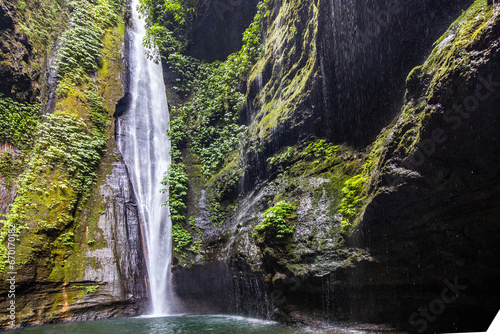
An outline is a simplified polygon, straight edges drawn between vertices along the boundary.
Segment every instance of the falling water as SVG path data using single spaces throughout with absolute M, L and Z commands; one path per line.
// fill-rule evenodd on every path
M 130 85 L 129 92 L 131 96 L 130 103 L 126 113 L 118 119 L 117 128 L 117 143 L 128 169 L 138 204 L 142 223 L 147 253 L 147 265 L 149 277 L 149 288 L 151 296 L 152 315 L 164 315 L 170 313 L 173 302 L 173 294 L 171 280 L 171 225 L 168 209 L 162 206 L 166 196 L 160 193 L 163 174 L 167 169 L 170 163 L 169 149 L 170 143 L 165 132 L 168 126 L 169 118 L 161 65 L 147 59 L 142 46 L 142 40 L 145 34 L 145 25 L 137 11 L 138 0 L 132 0 L 133 27 L 128 30 L 130 41 L 130 47 L 128 59 L 130 75 Z

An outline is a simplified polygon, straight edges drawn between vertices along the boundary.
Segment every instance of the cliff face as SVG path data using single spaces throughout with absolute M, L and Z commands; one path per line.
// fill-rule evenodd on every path
M 175 289 L 187 310 L 234 312 L 295 322 L 315 319 L 389 322 L 410 331 L 484 331 L 499 308 L 498 270 L 500 145 L 497 107 L 499 98 L 499 9 L 480 1 L 378 1 L 274 0 L 258 1 L 219 1 L 199 1 L 187 54 L 207 61 L 222 59 L 242 46 L 242 50 L 218 71 L 188 58 L 177 58 L 179 63 L 191 61 L 195 64 L 184 73 L 187 78 L 198 69 L 211 85 L 203 98 L 207 101 L 184 137 L 200 137 L 195 128 L 202 128 L 225 152 L 206 173 L 203 164 L 215 154 L 201 139 L 198 148 L 186 139 L 180 153 L 188 177 L 186 195 L 178 195 L 188 206 L 180 209 L 175 238 L 189 241 L 175 251 Z M 106 0 L 75 3 L 32 0 L 0 3 L 0 69 L 2 76 L 0 103 L 6 112 L 0 115 L 1 129 L 0 185 L 2 227 L 0 308 L 8 306 L 8 230 L 16 231 L 16 325 L 65 320 L 81 320 L 137 314 L 145 302 L 147 289 L 139 220 L 126 169 L 114 143 L 112 115 L 123 92 L 123 2 Z M 219 135 L 247 126 L 241 136 L 235 135 L 225 144 Z M 20 115 L 32 133 L 20 131 L 14 115 Z M 74 44 L 89 54 L 81 60 L 71 51 Z M 190 99 L 170 91 L 171 103 Z M 81 40 L 81 27 L 92 45 L 70 43 Z M 245 75 L 242 70 L 259 51 L 260 55 Z M 41 19 L 28 9 L 38 6 L 44 14 Z M 448 25 L 472 4 L 440 39 Z M 166 73 L 166 78 L 174 83 L 176 73 Z M 250 24 L 243 41 L 239 35 Z M 57 74 L 50 70 L 51 63 L 59 69 Z M 173 116 L 186 117 L 177 110 Z
M 263 55 L 250 72 L 246 86 L 246 107 L 240 113 L 240 121 L 248 126 L 237 152 L 229 156 L 221 170 L 206 181 L 206 185 L 192 184 L 188 209 L 196 219 L 196 228 L 203 230 L 203 250 L 194 265 L 176 269 L 178 294 L 188 300 L 226 294 L 212 281 L 205 280 L 200 291 L 186 291 L 182 285 L 201 281 L 201 277 L 217 269 L 235 288 L 231 310 L 241 309 L 238 299 L 258 286 L 264 286 L 266 304 L 250 311 L 290 321 L 306 321 L 313 318 L 390 322 L 410 331 L 480 331 L 486 329 L 498 309 L 498 290 L 493 283 L 499 279 L 497 252 L 499 236 L 498 139 L 497 80 L 498 8 L 485 5 L 486 1 L 477 1 L 439 38 L 450 24 L 472 1 L 421 2 L 409 4 L 397 1 L 346 4 L 335 1 L 289 1 L 271 1 L 265 22 Z M 270 207 L 275 213 L 282 200 L 292 205 L 292 212 L 284 216 L 293 231 L 280 238 L 271 231 L 259 232 L 254 229 Z M 221 204 L 234 207 L 221 226 L 210 226 L 210 206 L 205 195 L 215 189 L 221 192 Z M 454 288 L 455 298 L 442 300 L 442 291 Z M 430 306 L 435 312 L 426 319 L 421 310 Z M 188 173 L 197 162 L 186 158 Z M 225 262 L 227 266 L 213 266 L 219 261 Z
M 6 309 L 14 299 L 16 310 L 15 326 L 51 322 L 100 319 L 141 313 L 147 298 L 146 273 L 138 213 L 125 165 L 115 145 L 113 114 L 117 103 L 123 95 L 125 78 L 125 7 L 123 1 L 72 2 L 35 0 L 23 2 L 4 1 L 1 5 L 2 38 L 2 81 L 0 101 L 2 105 L 2 146 L 0 181 L 2 232 L 0 306 Z M 9 295 L 8 272 L 15 272 L 15 298 Z M 8 231 L 15 231 L 16 242 L 9 244 Z M 12 327 L 10 318 L 2 317 L 2 327 Z M 8 255 L 13 246 L 15 252 L 12 263 Z
M 239 0 L 211 0 L 206 1 L 201 1 L 197 9 L 196 19 L 194 22 L 191 35 L 191 42 L 186 53 L 191 56 L 209 61 L 219 60 L 223 60 L 230 54 L 239 50 L 242 46 L 241 36 L 250 23 L 256 13 L 258 0 L 249 0 L 245 1 Z

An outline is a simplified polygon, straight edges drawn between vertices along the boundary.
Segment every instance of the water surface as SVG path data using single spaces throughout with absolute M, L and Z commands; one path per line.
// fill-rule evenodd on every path
M 27 333 L 59 334 L 63 333 L 74 334 L 186 334 L 224 333 L 233 334 L 292 334 L 315 333 L 346 334 L 397 334 L 397 332 L 383 330 L 366 330 L 354 325 L 346 325 L 330 326 L 330 328 L 291 328 L 272 321 L 225 315 L 185 315 L 187 316 L 151 317 L 125 318 L 114 320 L 107 320 L 91 322 L 71 323 L 48 325 L 26 328 L 13 333 Z

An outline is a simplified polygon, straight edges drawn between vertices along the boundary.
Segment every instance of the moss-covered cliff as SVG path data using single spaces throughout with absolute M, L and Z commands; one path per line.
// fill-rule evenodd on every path
M 176 290 L 187 302 L 211 295 L 214 308 L 271 316 L 288 321 L 304 321 L 315 318 L 390 322 L 409 330 L 484 330 L 498 309 L 498 290 L 492 287 L 499 276 L 496 254 L 498 237 L 498 162 L 496 57 L 498 9 L 482 1 L 405 3 L 401 1 L 371 2 L 367 4 L 326 1 L 263 1 L 252 26 L 261 44 L 248 70 L 241 71 L 237 81 L 230 81 L 194 58 L 170 57 L 167 85 L 176 72 L 186 84 L 169 100 L 176 105 L 170 136 L 178 146 L 177 163 L 184 165 L 179 224 L 184 236 L 177 252 Z M 468 291 L 457 296 L 436 322 L 425 319 L 418 311 L 436 299 L 447 282 L 466 285 Z M 245 51 L 245 36 L 242 51 L 213 66 L 224 70 Z M 219 277 L 213 280 L 204 280 L 203 289 L 186 289 L 203 277 Z M 249 303 L 247 298 L 258 290 L 265 303 Z M 244 94 L 244 103 L 235 103 L 227 92 Z M 225 138 L 230 122 L 242 127 Z M 211 90 L 219 95 L 207 96 L 204 90 Z M 218 84 L 232 86 L 219 91 Z M 182 65 L 181 58 L 193 67 Z M 232 145 L 223 145 L 228 138 Z
M 144 45 L 158 44 L 146 52 L 163 63 L 172 119 L 170 129 L 172 164 L 165 178 L 173 227 L 175 291 L 187 310 L 220 311 L 264 316 L 289 322 L 307 322 L 313 320 L 387 322 L 412 332 L 485 330 L 499 307 L 498 278 L 500 139 L 498 133 L 500 9 L 484 0 L 405 1 L 275 0 L 247 1 L 217 0 L 143 0 L 141 7 L 150 28 Z M 0 71 L 6 79 L 0 86 L 1 119 L 0 194 L 2 275 L 1 308 L 10 302 L 6 277 L 15 269 L 17 324 L 101 318 L 137 313 L 147 293 L 138 215 L 126 170 L 114 143 L 112 115 L 123 92 L 124 2 L 102 0 L 89 2 L 43 1 L 3 1 L 0 5 Z M 9 238 L 16 239 L 14 268 L 10 269 Z M 43 19 L 35 19 L 34 9 L 45 14 Z
M 2 318 L 3 327 L 55 321 L 93 319 L 138 313 L 146 295 L 144 262 L 137 209 L 126 169 L 114 142 L 114 124 L 112 117 L 117 102 L 123 96 L 124 74 L 125 3 L 121 1 L 102 0 L 97 2 L 35 1 L 3 1 L 2 6 L 2 37 L 2 67 L 6 81 L 2 79 L 2 148 L 0 178 L 0 192 L 6 201 L 2 203 L 0 257 L 1 284 L 0 303 L 5 310 L 14 299 L 16 308 L 16 319 L 12 324 L 8 316 Z M 15 276 L 15 297 L 11 296 L 8 278 Z

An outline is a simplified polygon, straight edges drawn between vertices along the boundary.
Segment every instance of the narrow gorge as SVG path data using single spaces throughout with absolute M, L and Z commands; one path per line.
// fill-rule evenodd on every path
M 286 333 L 325 332 L 396 333 L 485 332 L 500 309 L 500 124 L 500 6 L 485 0 L 350 0 L 0 0 L 0 302 L 3 330 L 42 325 L 20 330 L 44 333 L 45 324 L 59 323 L 60 332 L 81 330 L 91 333 L 199 333 Z M 118 317 L 115 323 L 96 321 Z

